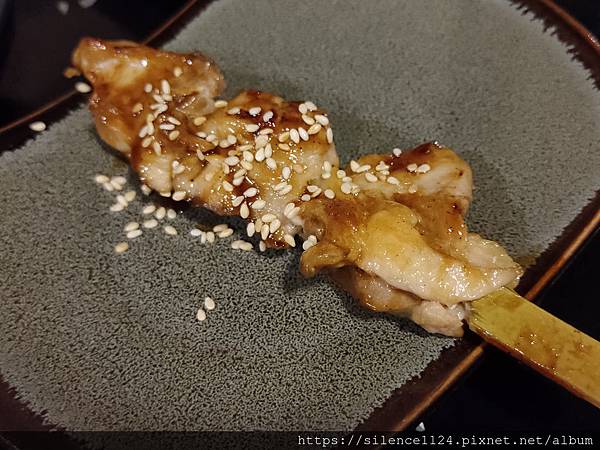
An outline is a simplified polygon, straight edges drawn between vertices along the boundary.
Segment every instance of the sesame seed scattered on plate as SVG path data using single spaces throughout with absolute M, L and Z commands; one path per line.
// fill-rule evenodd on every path
M 92 89 L 91 86 L 84 82 L 83 82 L 80 81 L 75 84 L 75 88 L 78 92 L 83 93 L 87 93 L 91 92 Z
M 204 307 L 209 311 L 214 310 L 215 306 L 215 304 L 214 300 L 210 297 L 207 296 L 204 300 Z
M 123 253 L 127 251 L 129 247 L 129 244 L 126 242 L 121 242 L 117 244 L 116 244 L 114 248 L 115 253 L 119 254 Z
M 170 225 L 167 225 L 163 227 L 164 232 L 168 235 L 177 235 L 177 231 L 174 227 Z
M 36 121 L 29 124 L 29 128 L 33 131 L 40 132 L 45 130 L 46 129 L 46 125 L 44 122 L 40 121 Z

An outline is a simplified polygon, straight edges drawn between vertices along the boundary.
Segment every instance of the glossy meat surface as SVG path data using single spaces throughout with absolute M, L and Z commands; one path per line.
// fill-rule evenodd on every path
M 223 90 L 223 77 L 215 64 L 200 54 L 178 54 L 159 51 L 131 43 L 83 39 L 74 54 L 73 62 L 95 87 L 89 103 L 101 138 L 126 156 L 144 183 L 162 195 L 204 207 L 223 215 L 238 215 L 249 221 L 248 236 L 256 235 L 270 247 L 296 246 L 295 235 L 304 237 L 301 271 L 308 277 L 325 270 L 370 309 L 407 316 L 428 330 L 458 337 L 462 334 L 463 302 L 481 297 L 519 278 L 521 269 L 498 244 L 468 232 L 464 219 L 472 197 L 472 177 L 469 165 L 448 148 L 426 143 L 411 151 L 367 155 L 340 170 L 328 115 L 311 102 L 290 102 L 266 92 L 246 91 L 228 101 L 214 99 Z

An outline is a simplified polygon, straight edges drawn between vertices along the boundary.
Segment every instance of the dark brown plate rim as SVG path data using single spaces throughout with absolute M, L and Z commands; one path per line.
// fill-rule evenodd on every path
M 358 426 L 357 430 L 372 431 L 397 432 L 405 429 L 447 390 L 482 356 L 487 344 L 471 333 L 467 335 L 453 347 L 446 350 L 419 375 L 395 391 L 382 406 L 376 409 L 366 421 Z M 597 192 L 595 197 L 580 213 L 563 232 L 561 236 L 539 257 L 535 265 L 527 271 L 518 289 L 520 293 L 533 302 L 564 267 L 586 240 L 600 226 L 600 196 Z M 600 43 L 584 26 L 551 0 L 508 0 L 523 10 L 532 12 L 570 48 L 570 53 L 588 69 L 596 87 L 600 89 Z M 59 97 L 33 112 L 0 128 L 0 139 L 13 147 L 20 145 L 34 134 L 26 127 L 31 121 L 44 119 L 48 124 L 65 116 L 73 107 L 82 102 L 79 95 L 75 90 Z M 5 382 L 0 377 L 0 405 L 6 406 L 16 416 L 7 424 L 0 418 L 0 430 L 61 430 L 60 425 L 48 424 L 39 414 L 34 412 L 18 398 L 18 393 Z M 159 45 L 172 37 L 213 0 L 189 0 L 181 9 L 148 36 L 143 42 L 148 44 Z

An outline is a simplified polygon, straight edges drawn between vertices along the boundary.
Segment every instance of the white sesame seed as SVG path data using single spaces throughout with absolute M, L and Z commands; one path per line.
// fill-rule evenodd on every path
M 392 151 L 393 155 L 397 157 L 398 157 L 402 154 L 402 150 L 399 148 L 394 148 Z
M 317 122 L 323 126 L 325 126 L 329 125 L 329 119 L 324 115 L 319 114 L 315 114 L 314 118 Z
M 124 228 L 124 231 L 127 232 L 133 231 L 139 229 L 140 226 L 138 222 L 130 222 L 126 224 Z
M 392 176 L 388 176 L 386 182 L 393 185 L 399 185 L 400 183 L 398 179 Z
M 309 112 L 310 111 L 314 111 L 318 108 L 317 107 L 312 101 L 305 101 L 305 104 Z
M 169 198 L 171 197 L 171 193 L 170 191 L 167 191 L 163 192 L 159 192 L 159 195 L 163 197 Z
M 269 229 L 270 233 L 274 233 L 280 228 L 281 224 L 281 223 L 279 219 L 274 219 L 269 225 Z
M 309 135 L 313 135 L 319 133 L 322 128 L 321 124 L 317 123 L 315 123 L 309 127 L 308 132 Z
M 174 227 L 170 225 L 167 225 L 163 227 L 164 232 L 168 235 L 177 235 L 177 231 Z
M 161 123 L 158 127 L 159 129 L 164 130 L 170 131 L 175 129 L 175 125 L 171 124 L 173 123 L 168 123 L 164 122 L 166 123 Z
M 111 192 L 115 190 L 113 186 L 110 182 L 106 183 L 103 183 L 102 185 L 105 190 L 109 192 Z
M 240 178 L 245 176 L 247 172 L 248 171 L 244 168 L 242 168 L 238 170 L 234 173 L 234 178 Z
M 234 156 L 230 156 L 226 158 L 225 157 L 224 163 L 228 165 L 229 166 L 233 166 L 237 165 L 240 161 L 238 157 Z
M 322 178 L 323 179 L 327 179 L 331 178 L 331 172 L 322 172 L 321 176 Z
M 343 193 L 346 194 L 350 194 L 352 189 L 351 183 L 345 182 L 343 183 L 342 183 L 340 188 Z
M 146 83 L 144 87 L 144 91 L 147 93 L 149 93 L 151 92 L 153 88 L 152 84 L 148 83 Z
M 255 233 L 255 231 L 256 231 L 254 222 L 250 222 L 247 224 L 246 231 L 248 237 L 252 237 Z
M 238 196 L 232 200 L 232 205 L 235 207 L 237 207 L 241 205 L 241 204 L 245 199 L 246 198 L 242 195 L 241 195 L 239 196 Z
M 265 223 L 265 224 L 262 225 L 261 230 L 261 236 L 262 240 L 266 240 L 268 238 L 270 230 L 269 225 Z
M 234 107 L 227 110 L 227 114 L 232 115 L 236 115 L 240 113 L 240 108 L 238 107 Z
M 244 218 L 244 219 L 249 217 L 249 210 L 248 206 L 246 202 L 244 202 L 240 207 L 240 217 Z
M 321 188 L 318 188 L 311 196 L 314 198 L 321 194 L 322 190 Z
M 157 94 L 153 94 L 152 96 L 155 101 L 160 104 L 161 104 L 165 102 L 164 98 L 161 95 Z
M 259 244 L 259 248 L 261 252 L 267 251 L 266 250 L 266 245 L 264 241 L 260 241 Z
M 260 130 L 258 134 L 261 135 L 268 135 L 273 133 L 273 129 L 269 128 L 264 128 Z
M 255 124 L 246 124 L 245 126 L 245 130 L 249 132 L 253 133 L 259 130 L 259 125 Z
M 288 217 L 288 214 L 294 209 L 295 205 L 293 202 L 291 202 L 287 204 L 286 205 L 283 212 L 284 216 Z
M 235 178 L 232 180 L 232 184 L 235 186 L 239 186 L 243 183 L 245 178 L 242 176 L 240 177 Z
M 220 238 L 226 238 L 231 236 L 234 232 L 234 230 L 230 228 L 227 228 L 217 233 L 217 236 Z
M 304 194 L 301 196 L 301 200 L 305 202 L 310 200 L 311 198 L 312 197 L 308 194 Z
M 288 179 L 289 179 L 291 175 L 291 171 L 290 167 L 286 166 L 282 168 L 282 177 L 287 180 Z
M 431 170 L 431 166 L 430 165 L 425 163 L 418 166 L 416 171 L 418 172 L 416 173 L 426 173 L 430 171 Z
M 301 103 L 298 107 L 299 112 L 302 114 L 306 114 L 308 111 L 308 109 L 305 103 Z
M 176 212 L 174 209 L 170 208 L 168 208 L 167 211 L 167 217 L 168 219 L 172 219 L 176 218 L 177 213 Z
M 124 208 L 124 206 L 120 203 L 115 203 L 109 208 L 111 212 L 119 212 L 123 210 Z
M 161 147 L 158 141 L 153 141 L 152 146 L 154 151 L 157 155 L 161 155 Z
M 228 102 L 224 100 L 217 100 L 216 102 L 215 100 L 214 107 L 217 108 L 222 108 L 226 106 L 227 106 Z
M 180 67 L 176 67 L 173 69 L 173 73 L 175 77 L 178 77 L 182 75 L 183 71 Z
M 264 148 L 261 148 L 257 150 L 255 156 L 254 156 L 256 161 L 258 162 L 262 162 L 265 158 L 265 155 Z
M 145 148 L 149 147 L 152 142 L 154 138 L 150 136 L 144 138 L 141 145 L 142 145 L 143 148 Z
M 237 240 L 233 242 L 232 241 L 231 248 L 246 251 L 251 251 L 253 248 L 252 244 L 249 242 L 241 240 Z
M 227 139 L 224 139 L 219 142 L 219 146 L 222 148 L 227 148 L 231 145 Z
M 196 314 L 196 316 L 197 320 L 201 322 L 205 320 L 206 318 L 206 312 L 201 308 L 199 308 Z
M 201 236 L 203 234 L 202 230 L 201 230 L 197 228 L 194 228 L 190 230 L 190 235 L 196 237 Z
M 172 199 L 176 201 L 180 201 L 186 198 L 187 193 L 185 192 L 187 191 L 177 191 L 172 194 Z
M 215 241 L 215 236 L 214 232 L 210 231 L 205 233 L 207 243 L 214 243 Z
M 327 198 L 332 199 L 336 198 L 335 197 L 335 193 L 334 191 L 330 189 L 326 189 L 324 192 L 324 194 Z
M 264 148 L 265 157 L 268 158 L 272 157 L 273 153 L 272 145 L 269 143 L 268 142 Z
M 168 138 L 171 141 L 173 141 L 179 137 L 180 133 L 178 130 L 176 130 L 169 133 Z
M 299 133 L 297 129 L 291 129 L 289 133 L 290 133 L 290 138 L 294 143 L 298 144 L 300 141 L 300 137 Z
M 351 183 L 353 181 L 352 177 L 348 176 L 346 176 L 341 179 L 343 183 L 344 182 L 347 183 Z
M 406 166 L 407 171 L 412 172 L 416 172 L 418 165 L 414 163 L 412 163 Z
M 88 93 L 92 90 L 91 86 L 84 82 L 83 82 L 80 81 L 75 84 L 75 88 L 78 92 L 83 93 Z
M 237 139 L 235 135 L 231 134 L 229 134 L 226 139 L 231 145 L 235 144 L 237 141 Z
M 302 127 L 299 127 L 298 129 L 298 133 L 301 139 L 305 141 L 308 141 L 309 139 L 309 135 L 307 131 Z
M 128 191 L 124 194 L 125 201 L 126 200 L 127 202 L 131 202 L 135 199 L 136 195 L 136 192 L 132 190 Z
M 134 239 L 142 235 L 142 233 L 143 233 L 141 229 L 134 229 L 136 230 L 132 230 L 126 233 L 126 237 L 129 239 Z
M 212 231 L 216 233 L 218 233 L 228 229 L 229 227 L 227 224 L 223 223 L 222 224 L 218 224 L 214 226 L 213 225 Z
M 151 214 L 156 210 L 156 206 L 152 204 L 147 204 L 149 205 L 145 205 L 142 210 L 142 214 L 146 215 Z
M 296 244 L 294 239 L 292 235 L 288 234 L 285 234 L 284 236 L 284 240 L 286 243 L 292 247 L 295 247 Z
M 262 210 L 266 205 L 266 201 L 262 199 L 257 199 L 259 200 L 256 200 L 252 203 L 251 208 L 255 210 Z
M 366 180 L 369 182 L 373 183 L 378 181 L 378 177 L 373 174 L 369 172 L 366 172 L 365 175 Z
M 251 116 L 256 116 L 261 113 L 261 108 L 259 107 L 253 107 L 249 109 L 248 112 Z
M 319 188 L 318 186 L 314 185 L 308 185 L 306 189 L 307 189 L 308 192 L 312 193 L 316 192 Z
M 145 221 L 144 221 L 142 225 L 145 228 L 150 229 L 154 228 L 158 225 L 158 221 L 155 219 L 150 219 Z
M 302 115 L 302 119 L 308 126 L 315 124 L 315 119 L 305 114 Z
M 116 198 L 117 202 L 125 207 L 129 206 L 128 205 L 128 202 L 124 196 L 122 195 L 117 195 Z
M 172 116 L 168 116 L 170 117 L 167 117 L 167 121 L 174 125 L 178 125 L 177 126 L 181 125 L 181 122 L 179 120 Z
M 210 134 L 206 137 L 206 141 L 211 142 L 215 141 L 217 140 L 217 136 L 214 134 Z
M 215 309 L 215 304 L 214 300 L 210 297 L 206 296 L 204 300 L 204 306 L 206 309 L 206 310 L 210 311 Z
M 207 118 L 203 116 L 200 116 L 193 119 L 193 124 L 197 126 L 199 126 L 206 122 Z
M 288 186 L 288 183 L 284 181 L 285 182 L 281 182 L 274 186 L 273 188 L 275 191 L 279 191 L 283 189 Z
M 263 223 L 260 217 L 256 219 L 254 223 L 255 223 L 255 228 L 256 232 L 260 233 L 261 229 L 262 229 Z
M 115 253 L 120 254 L 121 254 L 127 251 L 129 247 L 129 244 L 126 242 L 121 242 L 117 244 L 116 244 L 114 248 Z
M 29 124 L 29 128 L 33 131 L 44 131 L 46 128 L 46 124 L 40 120 L 36 121 L 38 122 L 33 122 Z
M 258 191 L 256 187 L 250 187 L 243 192 L 243 195 L 248 198 L 251 197 L 253 197 L 257 195 Z
M 367 164 L 363 165 L 362 165 L 354 172 L 358 173 L 362 173 L 367 171 L 371 169 L 371 166 Z
M 354 160 L 353 159 L 350 163 L 350 167 L 353 172 L 357 172 L 360 167 L 360 164 Z
M 149 195 L 151 192 L 151 188 L 144 184 L 142 184 L 141 187 L 142 193 L 145 195 Z
M 261 218 L 262 222 L 267 223 L 269 223 L 277 218 L 274 214 L 270 213 L 266 213 L 268 214 L 264 214 Z
M 234 188 L 232 184 L 225 180 L 222 183 L 222 185 L 225 191 L 230 192 L 232 192 Z
M 278 148 L 284 151 L 289 151 L 290 149 L 289 145 L 285 144 L 280 144 L 282 143 L 278 144 Z
M 276 161 L 272 158 L 267 158 L 266 160 L 266 164 L 271 170 L 275 170 L 277 169 L 277 165 Z
M 165 208 L 161 206 L 156 211 L 154 215 L 156 219 L 161 220 L 166 216 L 166 210 Z
M 312 241 L 307 239 L 307 240 L 304 241 L 302 245 L 303 250 L 307 250 L 315 245 L 316 245 L 315 242 Z
M 326 135 L 327 141 L 329 144 L 333 143 L 333 132 L 331 128 L 327 128 Z
M 266 111 L 268 112 L 264 113 L 262 118 L 264 122 L 268 122 L 272 119 L 274 115 L 272 111 Z
M 286 142 L 290 137 L 290 132 L 286 131 L 287 132 L 283 132 L 278 135 L 278 141 L 282 143 Z
M 109 182 L 110 180 L 108 176 L 101 174 L 97 174 L 94 178 L 95 182 L 99 184 L 101 184 Z
M 269 137 L 265 135 L 258 135 L 255 140 L 255 144 L 256 148 L 260 148 L 265 146 L 269 141 Z
M 160 83 L 161 85 L 161 90 L 163 94 L 170 94 L 171 90 L 168 81 L 163 79 Z

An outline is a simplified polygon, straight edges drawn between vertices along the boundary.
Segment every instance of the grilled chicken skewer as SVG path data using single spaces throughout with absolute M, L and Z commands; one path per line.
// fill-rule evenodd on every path
M 341 170 L 333 139 L 333 133 L 327 114 L 311 102 L 289 102 L 269 93 L 245 91 L 229 101 L 215 100 L 224 88 L 223 76 L 215 64 L 199 53 L 181 54 L 159 51 L 125 41 L 103 41 L 89 38 L 83 39 L 73 54 L 73 63 L 95 87 L 89 103 L 101 138 L 123 154 L 146 185 L 164 196 L 205 207 L 221 215 L 238 215 L 248 221 L 247 234 L 260 236 L 260 247 L 294 247 L 296 234 L 304 238 L 301 271 L 308 277 L 324 270 L 370 309 L 407 316 L 429 331 L 460 337 L 466 304 L 516 280 L 522 270 L 499 245 L 468 232 L 464 220 L 473 193 L 470 167 L 451 150 L 435 144 L 425 144 L 409 152 L 367 155 Z

